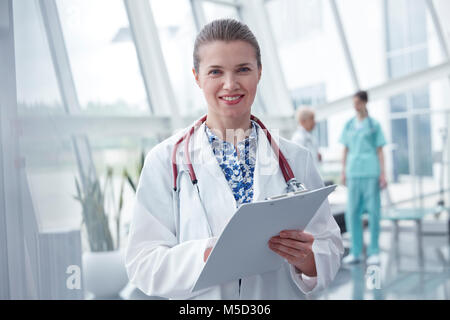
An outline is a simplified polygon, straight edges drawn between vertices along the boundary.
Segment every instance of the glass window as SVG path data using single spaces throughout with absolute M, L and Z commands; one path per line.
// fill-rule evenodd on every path
M 117 213 L 118 206 L 120 197 L 122 197 L 123 205 L 121 212 L 121 222 L 120 242 L 123 246 L 127 240 L 128 231 L 131 220 L 135 194 L 130 184 L 126 182 L 121 195 L 121 187 L 123 180 L 123 173 L 125 169 L 137 186 L 139 175 L 139 167 L 142 156 L 147 154 L 161 139 L 155 136 L 143 137 L 121 136 L 112 136 L 110 137 L 98 137 L 95 139 L 91 139 L 91 146 L 93 162 L 100 180 L 103 184 L 105 180 L 108 170 L 112 170 L 112 178 L 110 187 L 105 192 L 105 209 L 112 219 Z M 117 236 L 114 229 L 114 237 Z
M 445 58 L 442 54 L 438 41 L 436 31 L 432 22 L 425 0 L 417 0 L 409 1 L 405 0 L 395 1 L 385 1 L 386 11 L 387 51 L 389 70 L 389 77 L 394 78 L 406 75 L 413 72 L 419 71 L 444 62 Z
M 416 50 L 405 50 L 397 52 L 388 53 L 388 73 L 391 78 L 396 78 L 400 77 L 405 76 L 411 73 L 422 70 L 428 67 L 428 55 L 427 48 L 426 46 Z
M 266 4 L 267 11 L 269 12 L 273 34 L 277 40 L 281 45 L 285 45 L 292 41 L 297 41 L 302 38 L 307 38 L 323 31 L 324 22 L 323 19 L 323 1 L 309 0 L 304 0 L 300 1 L 294 0 L 285 0 L 283 1 L 271 1 Z M 285 19 L 288 17 L 295 17 L 295 19 Z
M 391 132 L 393 147 L 393 175 L 394 181 L 398 181 L 399 175 L 404 174 L 409 174 L 409 152 L 408 147 L 407 124 L 407 119 L 396 119 L 392 121 L 392 132 Z
M 15 42 L 16 62 L 16 67 L 18 110 L 19 114 L 61 114 L 65 113 L 51 56 L 41 15 L 39 4 L 37 0 L 29 1 L 17 1 L 13 2 Z
M 429 88 L 428 86 L 424 86 L 416 89 L 411 93 L 411 108 L 414 109 L 429 109 L 430 107 L 430 97 Z
M 401 94 L 390 98 L 391 113 L 392 112 L 404 112 L 407 110 L 407 106 L 406 95 L 402 94 Z
M 40 231 L 45 231 L 51 229 L 79 227 L 81 220 L 79 208 L 74 202 L 72 197 L 75 193 L 74 178 L 77 174 L 76 163 L 70 139 L 59 138 L 59 133 L 55 132 L 54 136 L 42 138 L 36 138 L 32 136 L 21 136 L 20 151 L 25 160 L 28 183 L 33 204 Z M 62 102 L 46 35 L 38 0 L 26 1 L 17 1 L 13 3 L 16 57 L 16 78 L 19 115 L 37 114 L 44 116 L 48 116 L 65 113 Z
M 449 35 L 450 33 L 450 21 L 449 17 L 450 7 L 450 2 L 447 0 L 434 0 L 433 3 L 436 9 L 438 17 L 439 17 L 440 23 L 443 29 L 443 33 Z M 450 40 L 448 36 L 447 37 L 447 44 L 449 44 Z
M 409 37 L 408 45 L 411 46 L 419 45 L 425 42 L 426 43 L 428 38 L 427 19 L 427 6 L 425 0 L 407 0 L 408 4 L 406 13 L 408 17 L 408 23 L 409 31 L 408 33 Z
M 433 176 L 433 161 L 432 152 L 431 129 L 430 115 L 426 114 L 424 115 L 416 115 L 412 117 L 413 127 L 414 155 L 415 163 L 415 175 L 420 176 Z
M 20 196 L 24 227 L 23 239 L 27 245 L 25 259 L 27 267 L 27 298 L 54 299 L 79 299 L 84 296 L 82 290 L 69 290 L 66 286 L 66 272 L 68 265 L 81 265 L 81 244 L 79 231 L 81 222 L 80 207 L 73 198 L 75 191 L 74 179 L 78 174 L 71 139 L 54 130 L 53 134 L 42 136 L 38 125 L 35 129 L 27 127 L 19 137 L 18 145 L 20 156 L 24 164 L 23 174 L 20 182 L 23 192 Z M 38 119 L 47 120 L 57 114 L 65 114 L 40 9 L 41 0 L 13 1 L 13 8 L 17 94 L 18 100 L 18 112 L 20 116 L 39 115 Z M 49 126 L 45 131 L 50 132 L 53 128 Z
M 74 80 L 82 110 L 89 114 L 116 115 L 144 114 L 149 113 L 148 99 L 141 75 L 135 47 L 131 35 L 127 16 L 123 1 L 117 0 L 98 0 L 94 1 L 78 0 L 57 0 L 58 7 Z
M 414 155 L 415 165 L 415 172 L 407 170 L 405 170 L 407 166 L 402 163 L 411 161 L 408 155 L 408 146 L 403 144 L 408 138 L 408 134 L 407 127 L 398 123 L 399 119 L 392 121 L 392 136 L 393 142 L 397 144 L 396 150 L 402 149 L 393 153 L 394 159 L 394 168 L 398 168 L 398 174 L 428 175 L 432 175 L 431 148 L 431 127 L 429 115 L 415 115 L 411 117 L 405 113 L 405 120 L 412 126 Z M 428 86 L 418 88 L 406 93 L 395 96 L 390 99 L 391 112 L 407 112 L 414 109 L 430 109 L 430 99 Z
M 409 62 L 410 60 L 408 55 L 407 57 L 401 56 L 398 56 L 394 57 L 388 58 L 388 72 L 391 78 L 395 78 L 408 74 L 410 68 L 410 64 Z
M 364 1 L 354 0 L 337 0 L 338 8 L 355 68 L 360 84 L 361 88 L 367 88 L 378 85 L 386 81 L 387 77 L 385 69 L 385 60 L 384 56 L 385 46 L 383 10 L 383 4 L 382 0 L 368 0 Z
M 336 29 L 336 25 L 328 1 L 313 1 L 307 0 L 293 1 L 274 0 L 266 3 L 266 7 L 278 50 L 279 57 L 288 88 L 291 92 L 297 88 L 307 87 L 322 83 L 326 86 L 326 101 L 334 100 L 353 93 L 353 87 Z M 302 19 L 298 17 L 308 17 L 308 19 Z
M 39 225 L 40 231 L 78 229 L 81 223 L 81 206 L 72 198 L 76 195 L 75 178 L 78 178 L 78 174 L 75 156 L 71 139 L 66 137 L 61 139 L 56 132 L 53 137 L 42 138 L 24 137 L 21 141 L 21 153 L 24 157 L 26 161 L 26 170 L 30 191 L 33 201 L 34 208 Z
M 205 1 L 201 1 L 206 20 L 207 23 L 217 19 L 224 18 L 233 18 L 237 20 L 241 20 L 240 19 L 237 8 L 236 7 L 210 2 Z
M 402 0 L 398 1 L 385 1 L 386 9 L 386 17 L 388 29 L 388 36 L 387 47 L 388 51 L 405 48 L 410 45 L 408 37 L 409 25 L 408 17 L 407 12 L 407 2 Z
M 164 0 L 150 0 L 151 5 L 164 57 L 177 102 L 182 114 L 195 116 L 200 115 L 206 111 L 206 105 L 201 91 L 196 84 L 192 73 L 193 61 L 193 51 L 195 38 L 197 33 L 189 0 L 177 0 L 169 2 Z M 172 10 L 175 6 L 178 10 Z
M 429 67 L 429 49 L 427 27 L 426 3 L 422 0 L 402 1 L 385 1 L 387 18 L 387 42 L 388 74 L 390 78 L 397 78 Z M 397 145 L 393 153 L 394 175 L 394 180 L 398 181 L 398 174 L 408 174 L 421 176 L 426 175 L 432 175 L 432 161 L 426 158 L 431 154 L 431 131 L 430 118 L 426 116 L 413 116 L 405 115 L 405 119 L 397 119 L 392 121 L 391 132 L 393 142 Z M 407 112 L 414 109 L 430 109 L 429 86 L 423 86 L 390 98 L 391 112 Z M 407 144 L 409 138 L 412 139 L 413 159 L 409 156 Z M 407 125 L 412 127 L 413 137 L 408 137 Z M 420 135 L 415 134 L 420 131 Z

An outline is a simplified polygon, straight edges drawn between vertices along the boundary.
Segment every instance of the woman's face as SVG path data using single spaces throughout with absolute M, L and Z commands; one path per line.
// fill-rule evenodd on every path
M 256 94 L 257 86 L 261 76 L 261 68 L 258 67 L 255 50 L 249 43 L 242 41 L 234 41 L 230 42 L 218 41 L 214 41 L 201 46 L 199 49 L 199 56 L 200 60 L 198 73 L 193 70 L 196 81 L 198 85 L 202 90 L 208 105 L 208 115 L 213 114 L 218 117 L 237 118 L 241 118 L 250 115 L 253 102 Z

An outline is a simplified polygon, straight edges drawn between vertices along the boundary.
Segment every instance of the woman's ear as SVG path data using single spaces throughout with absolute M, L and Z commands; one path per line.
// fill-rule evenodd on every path
M 192 72 L 194 76 L 196 82 L 199 87 L 201 88 L 200 82 L 199 80 L 199 76 L 197 72 L 196 73 L 195 68 L 192 68 Z
M 262 66 L 259 66 L 258 71 L 258 83 L 260 81 L 262 73 Z

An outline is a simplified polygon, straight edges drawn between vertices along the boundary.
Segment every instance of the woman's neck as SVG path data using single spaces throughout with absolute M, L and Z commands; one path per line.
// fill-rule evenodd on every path
M 206 124 L 220 139 L 226 141 L 235 145 L 249 136 L 250 132 L 251 126 L 250 114 L 237 118 L 233 118 L 221 117 L 214 114 L 208 113 L 207 117 Z

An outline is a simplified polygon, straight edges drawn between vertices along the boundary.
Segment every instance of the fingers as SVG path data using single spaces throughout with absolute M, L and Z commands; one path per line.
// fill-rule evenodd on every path
M 270 241 L 269 244 L 269 248 L 275 251 L 278 251 L 291 256 L 296 257 L 300 257 L 304 255 L 304 250 L 295 249 L 281 244 Z
M 280 232 L 280 238 L 290 239 L 299 241 L 304 242 L 313 242 L 314 238 L 311 234 L 298 230 L 284 230 Z
M 274 247 L 271 247 L 271 244 L 269 244 L 270 249 L 279 255 L 284 258 L 291 264 L 293 264 L 296 260 L 298 258 Z
M 205 263 L 210 254 L 212 250 L 212 247 L 207 248 L 204 252 L 204 261 Z
M 302 251 L 290 248 L 282 245 L 271 243 L 269 241 L 269 248 L 277 254 L 286 259 L 290 264 L 298 266 L 299 265 L 305 261 L 304 259 L 305 259 L 309 256 L 311 251 Z
M 290 264 L 294 266 L 299 270 L 307 269 L 304 270 L 310 270 L 311 265 L 315 265 L 312 247 L 314 238 L 311 234 L 296 230 L 282 230 L 279 236 L 272 237 L 268 243 L 269 248 L 274 252 L 285 259 Z
M 310 234 L 302 231 L 296 230 L 282 230 L 279 236 L 272 237 L 269 241 L 269 248 L 278 254 L 289 260 L 303 258 L 309 254 L 312 250 L 312 245 L 315 238 Z
M 288 247 L 295 250 L 306 251 L 307 251 L 311 248 L 311 244 L 298 241 L 298 240 L 285 239 L 278 237 L 274 237 L 272 238 L 271 238 L 269 243 L 276 244 L 277 244 Z

